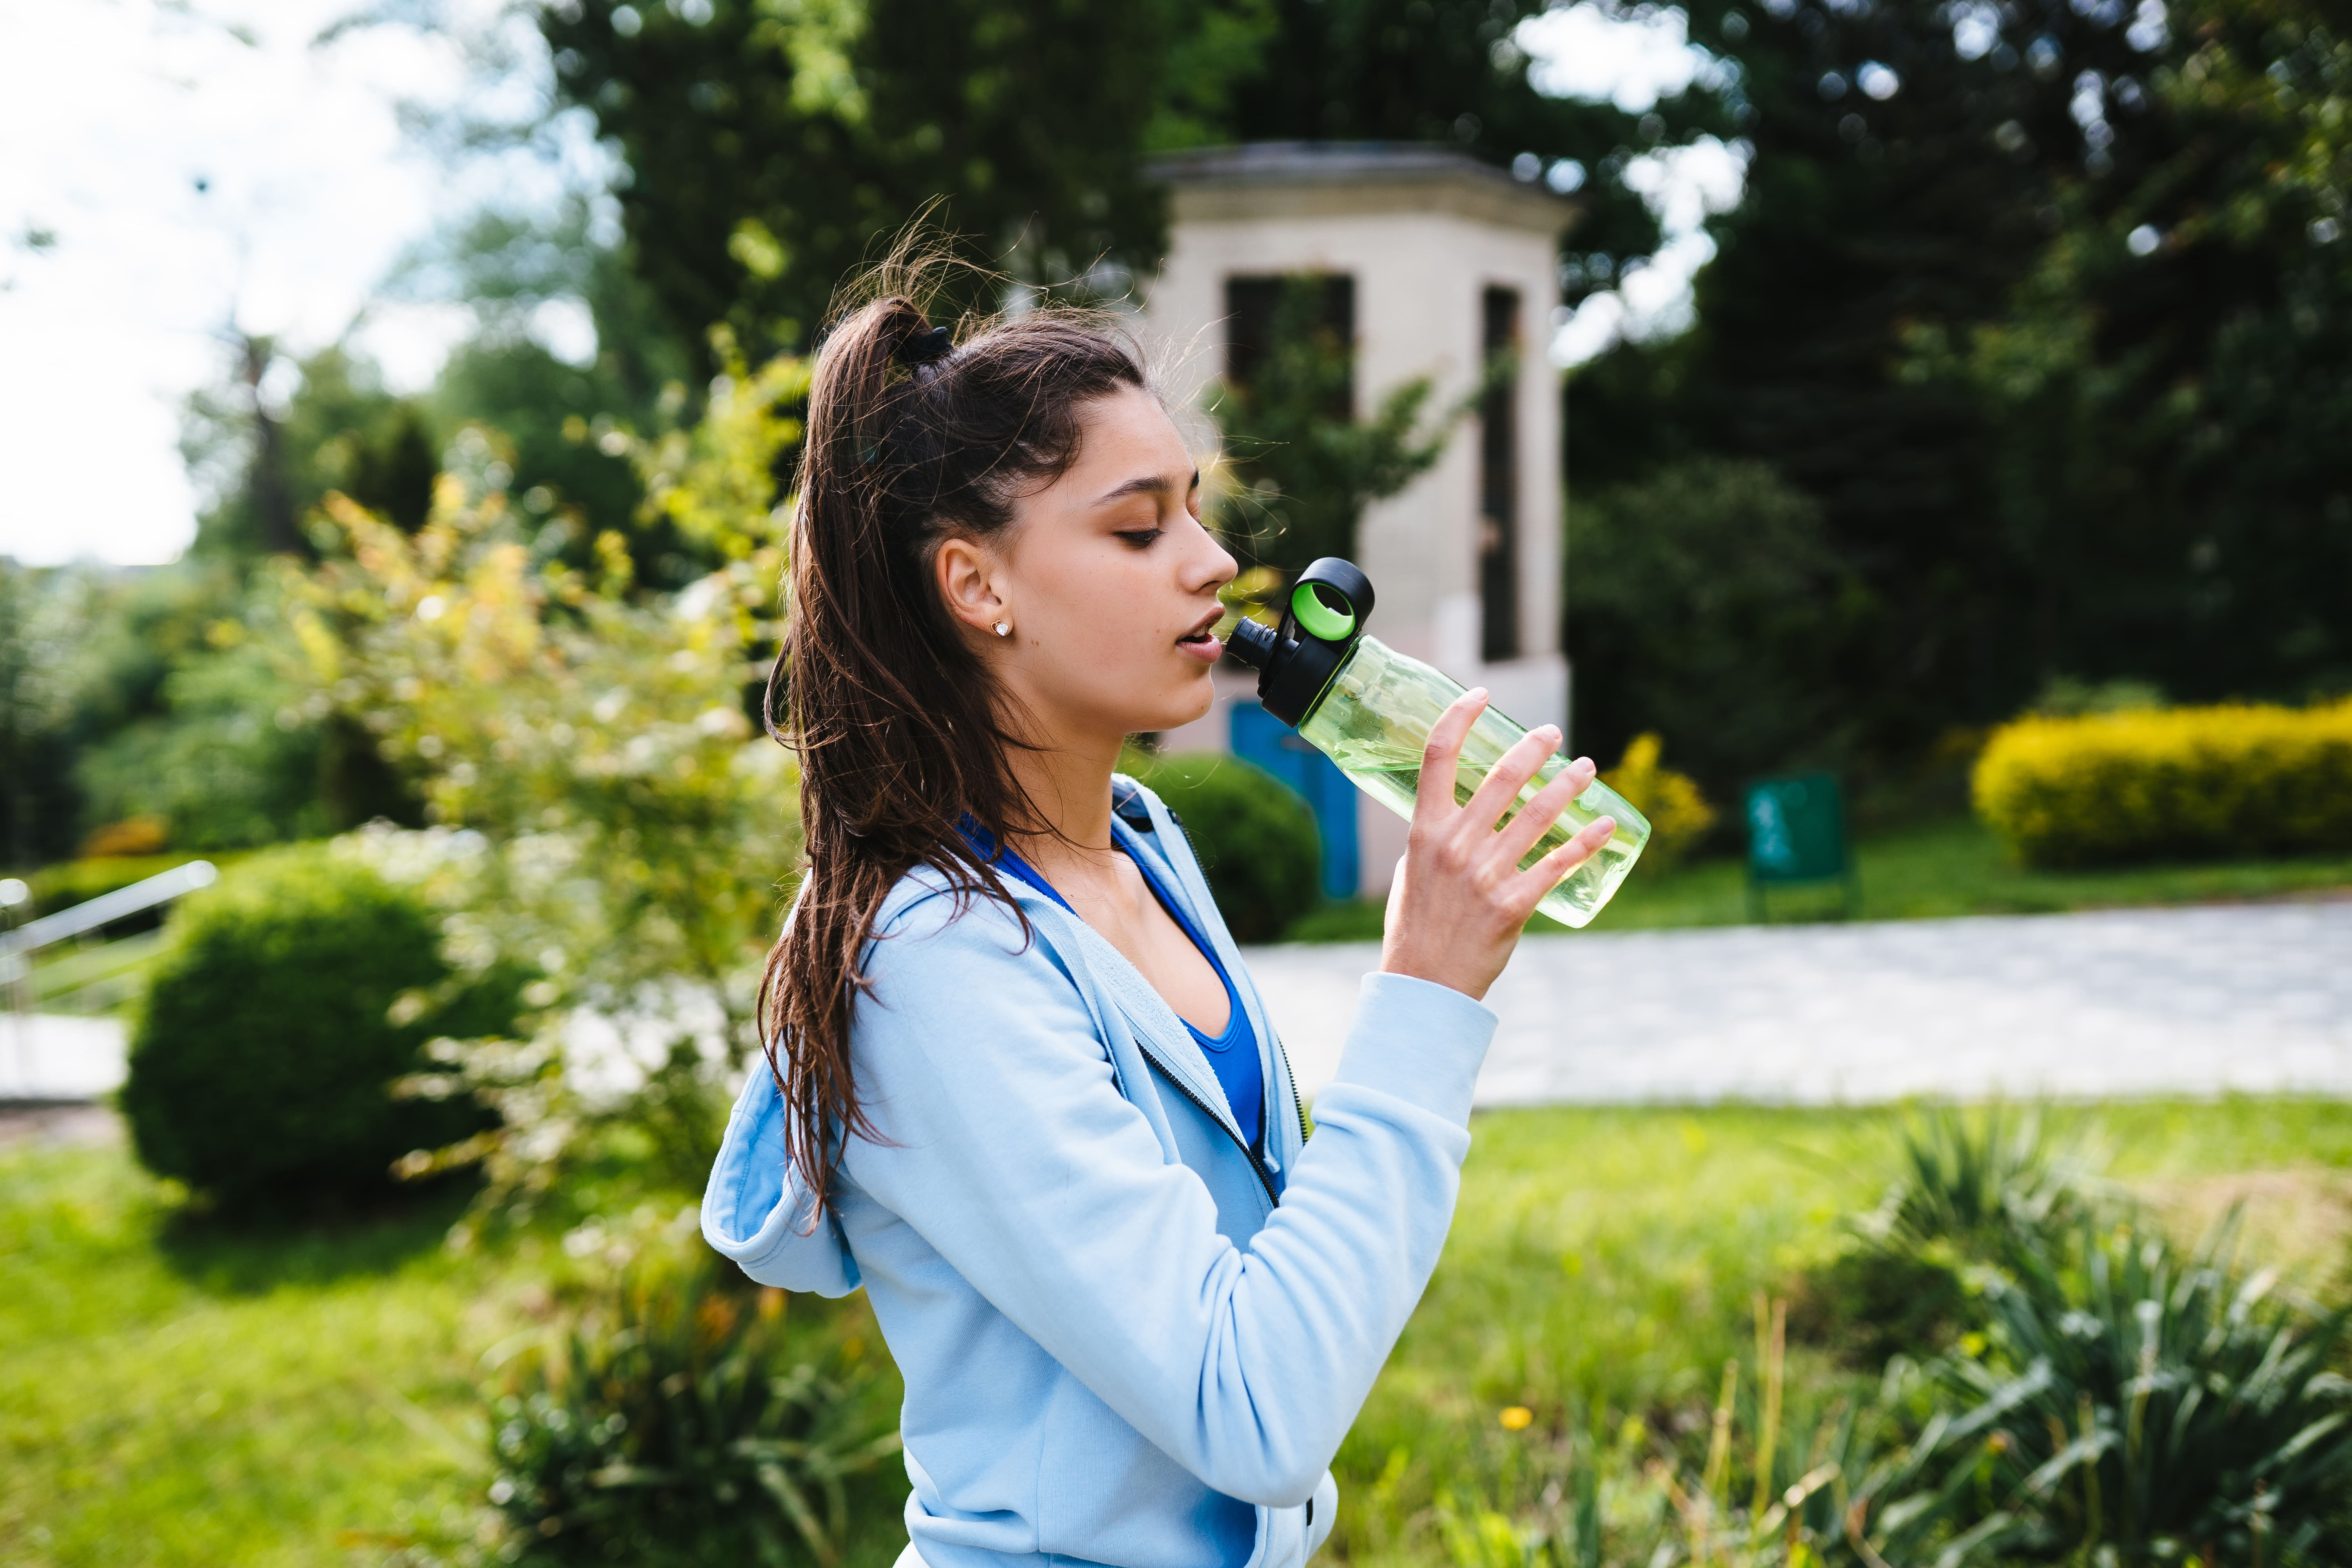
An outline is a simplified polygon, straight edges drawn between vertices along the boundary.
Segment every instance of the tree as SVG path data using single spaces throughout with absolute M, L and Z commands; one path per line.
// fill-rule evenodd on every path
M 385 388 L 379 367 L 341 342 L 289 363 L 290 390 L 280 403 L 268 388 L 285 355 L 273 340 L 239 333 L 234 342 L 229 384 L 202 390 L 190 398 L 184 417 L 183 453 L 200 488 L 211 492 L 199 518 L 195 552 L 242 563 L 268 554 L 309 555 L 308 517 L 330 490 L 339 490 L 412 530 L 422 525 L 439 455 L 433 422 L 418 401 L 398 397 Z
M 1581 505 L 1569 571 L 1569 623 L 1578 637 L 1577 745 L 1599 756 L 1617 755 L 1646 731 L 1662 735 L 1666 751 L 1719 795 L 1733 794 L 1761 767 L 1801 760 L 1836 760 L 1852 750 L 1840 690 L 1828 673 L 1859 597 L 1826 538 L 1819 505 L 1761 463 L 1698 457 L 1664 466 L 1645 479 L 1607 488 Z
M 1631 258 L 1656 244 L 1654 217 L 1622 180 L 1630 153 L 1706 131 L 1731 134 L 1741 113 L 1735 83 L 1714 79 L 1642 117 L 1538 92 L 1513 30 L 1544 7 L 1521 0 L 1149 0 L 1123 6 L 1004 5 L 1002 0 L 835 0 L 787 7 L 766 0 L 719 0 L 698 10 L 564 0 L 540 10 L 565 100 L 588 110 L 627 162 L 622 201 L 630 258 L 682 337 L 723 321 L 752 353 L 806 343 L 843 279 L 919 212 L 957 236 L 964 258 L 1003 268 L 1022 283 L 1118 292 L 1156 266 L 1164 237 L 1162 204 L 1141 167 L 1141 154 L 1188 145 L 1267 139 L 1440 141 L 1533 176 L 1550 168 L 1565 185 L 1589 179 L 1583 245 Z M 977 291 L 963 303 L 998 304 Z
M 902 0 L 825 0 L 789 6 L 755 0 L 718 0 L 698 8 L 640 7 L 602 0 L 562 0 L 540 11 L 562 95 L 589 111 L 625 157 L 629 176 L 618 193 L 633 262 L 680 338 L 696 342 L 709 324 L 728 323 L 753 356 L 803 344 L 824 319 L 837 284 L 928 204 L 970 260 L 1004 264 L 1024 280 L 1045 285 L 1076 279 L 1102 258 L 1132 267 L 1156 260 L 1163 219 L 1136 163 L 1160 94 L 1156 78 L 1174 18 L 1189 10 L 1171 0 L 1126 5 L 943 4 Z
M 1821 505 L 1826 541 L 1860 595 L 1823 673 L 1849 718 L 1848 759 L 1874 765 L 1921 752 L 1947 728 L 2012 712 L 2070 654 L 2042 629 L 2073 623 L 2094 595 L 2126 602 L 2180 560 L 2090 475 L 2155 471 L 2133 458 L 2110 462 L 2044 371 L 2065 360 L 2100 310 L 2039 311 L 2030 298 L 2086 254 L 2117 252 L 2129 225 L 2105 218 L 2105 252 L 2078 236 L 2079 214 L 2111 211 L 2124 193 L 2163 183 L 2183 133 L 2168 98 L 2190 49 L 2157 5 L 2038 0 L 1999 5 L 1774 0 L 1759 14 L 1716 0 L 1692 7 L 1698 35 L 1738 57 L 1753 153 L 1743 205 L 1715 225 L 1720 253 L 1697 279 L 1698 329 L 1669 346 L 1622 349 L 1574 376 L 1569 393 L 1573 467 L 1581 483 L 1634 479 L 1698 452 L 1766 462 Z M 2031 408 L 1993 392 L 2034 390 Z M 2060 487 L 2055 465 L 2071 465 L 2079 483 Z M 2111 656 L 2085 673 L 2126 673 Z M 2039 316 L 2047 325 L 2021 335 L 2014 324 Z M 1589 651 L 1571 617 L 1571 652 Z M 2249 178 L 2242 162 L 2220 184 Z
M 1443 456 L 1454 420 L 1442 418 L 1432 432 L 1419 432 L 1433 387 L 1425 376 L 1391 388 L 1368 419 L 1358 421 L 1352 411 L 1353 346 L 1324 315 L 1324 279 L 1305 277 L 1284 279 L 1268 321 L 1268 339 L 1245 383 L 1223 387 L 1216 408 L 1236 485 L 1219 499 L 1220 530 L 1256 564 L 1294 574 L 1322 555 L 1354 556 L 1357 522 L 1365 504 L 1397 494 Z
M 72 649 L 87 631 L 85 605 L 90 590 L 76 574 L 23 567 L 10 557 L 0 556 L 0 863 L 14 868 L 29 868 L 68 851 L 75 837 L 79 806 L 71 774 L 69 673 Z
M 1635 258 L 1652 251 L 1659 238 L 1654 215 L 1622 178 L 1631 153 L 1705 134 L 1735 135 L 1744 114 L 1736 80 L 1714 79 L 1663 100 L 1645 115 L 1539 92 L 1530 79 L 1530 59 L 1514 40 L 1518 25 L 1548 8 L 1537 0 L 1273 0 L 1274 24 L 1261 50 L 1218 91 L 1223 112 L 1200 118 L 1204 141 L 1377 140 L 1448 143 L 1496 164 L 1517 164 L 1528 177 L 1573 160 L 1573 173 L 1562 172 L 1585 208 L 1572 240 L 1578 254 Z
M 2128 94 L 2138 101 L 2133 158 L 2110 178 L 2074 181 L 2063 194 L 2066 226 L 2047 245 L 2007 318 L 1922 358 L 1981 396 L 1994 428 L 1997 501 L 2032 587 L 2023 637 L 2042 675 L 2152 679 L 2177 698 L 2272 697 L 2296 700 L 2352 690 L 2352 635 L 2342 585 L 2352 579 L 2352 247 L 2342 241 L 2352 175 L 2352 45 L 2305 5 L 2203 0 L 2173 17 L 2185 44 Z M 2084 95 L 2116 98 L 2116 83 L 2084 81 Z

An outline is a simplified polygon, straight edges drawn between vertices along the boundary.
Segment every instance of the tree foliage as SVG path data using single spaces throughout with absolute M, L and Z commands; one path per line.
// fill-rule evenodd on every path
M 378 832 L 371 840 L 386 872 L 422 889 L 445 913 L 448 942 L 467 974 L 508 965 L 531 974 L 517 1034 L 439 1047 L 441 1068 L 410 1085 L 425 1096 L 478 1095 L 502 1113 L 502 1126 L 444 1154 L 439 1163 L 487 1157 L 499 1197 L 530 1202 L 596 1131 L 617 1119 L 660 1171 L 697 1181 L 715 1152 L 721 1087 L 757 1049 L 751 988 L 794 864 L 797 799 L 787 755 L 758 734 L 747 710 L 779 637 L 771 609 L 783 559 L 775 471 L 801 432 L 789 409 L 806 395 L 805 366 L 784 359 L 754 373 L 731 361 L 696 429 L 629 447 L 661 517 L 725 565 L 676 595 L 644 591 L 618 531 L 597 535 L 593 573 L 571 567 L 557 540 L 513 506 L 488 437 L 459 438 L 425 527 L 413 536 L 339 497 L 327 503 L 331 548 L 317 567 L 280 566 L 303 678 L 418 785 L 437 827 L 423 837 Z M 601 1069 L 583 1068 L 581 1029 L 608 1041 Z
M 720 0 L 698 11 L 568 0 L 540 12 L 562 93 L 589 110 L 626 158 L 630 177 L 619 195 L 635 264 L 678 333 L 694 342 L 710 323 L 728 323 L 754 354 L 803 344 L 823 320 L 838 282 L 936 197 L 940 223 L 961 237 L 968 258 L 999 263 L 1033 284 L 1076 280 L 1103 258 L 1131 266 L 1156 260 L 1162 237 L 1162 215 L 1135 161 L 1160 97 L 1159 68 L 1191 9 L 1168 0 L 1118 6 L 909 4 L 909 0 L 821 0 L 804 5 Z
M 2180 696 L 2311 695 L 2349 679 L 2333 586 L 2352 565 L 2352 517 L 2337 458 L 2348 430 L 2340 382 L 2348 257 L 2329 226 L 2347 179 L 2343 56 L 2318 7 L 2288 0 L 2163 5 L 2040 0 L 2000 5 L 1774 0 L 1759 13 L 1719 3 L 1692 7 L 1699 37 L 1738 58 L 1753 153 L 1743 205 L 1715 226 L 1721 254 L 1698 278 L 1698 330 L 1670 346 L 1622 349 L 1574 376 L 1569 395 L 1573 469 L 1586 485 L 1642 478 L 1700 454 L 1766 463 L 1816 504 L 1841 588 L 1811 604 L 1832 621 L 1818 677 L 1843 727 L 1780 728 L 1756 766 L 1803 752 L 1875 766 L 1924 751 L 1948 728 L 2005 717 L 2054 676 L 2152 678 Z M 1581 692 L 1642 678 L 1611 645 L 1616 630 L 1570 616 Z M 1669 722 L 1667 740 L 1685 756 L 1705 738 Z
M 1366 504 L 1397 494 L 1440 459 L 1455 420 L 1444 416 L 1423 428 L 1433 387 L 1428 377 L 1414 378 L 1386 391 L 1368 418 L 1358 419 L 1352 410 L 1353 348 L 1322 321 L 1318 279 L 1287 279 L 1272 316 L 1269 343 L 1247 384 L 1223 386 L 1215 411 L 1222 426 L 1232 484 L 1218 499 L 1220 531 L 1255 563 L 1295 573 L 1322 556 L 1353 557 L 1358 521 Z
M 971 260 L 1003 268 L 1023 284 L 1118 292 L 1157 266 L 1164 238 L 1164 206 L 1141 162 L 1147 153 L 1246 139 L 1440 140 L 1501 164 L 1526 155 L 1538 171 L 1567 158 L 1590 174 L 1588 243 L 1638 256 L 1656 243 L 1654 216 L 1622 183 L 1627 153 L 1706 130 L 1729 133 L 1738 107 L 1706 89 L 1680 94 L 1648 120 L 1538 92 L 1512 30 L 1543 6 L 1519 0 L 1151 0 L 1123 6 L 912 4 L 912 0 L 718 0 L 704 12 L 584 0 L 551 1 L 539 12 L 567 101 L 586 108 L 625 158 L 628 255 L 679 333 L 691 340 L 711 322 L 728 322 L 753 353 L 806 343 L 843 280 L 917 214 L 930 208 Z

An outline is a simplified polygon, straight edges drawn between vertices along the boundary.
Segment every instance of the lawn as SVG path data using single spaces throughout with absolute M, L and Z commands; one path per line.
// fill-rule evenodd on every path
M 462 1194 L 333 1230 L 239 1236 L 191 1226 L 119 1148 L 55 1148 L 20 1142 L 0 1158 L 0 1560 L 30 1565 L 411 1563 L 445 1559 L 478 1528 L 487 1467 L 478 1387 L 483 1353 L 544 1318 L 569 1264 L 557 1235 L 526 1235 L 461 1256 L 441 1244 Z M 1364 1563 L 1441 1562 L 1440 1506 L 1524 1502 L 1557 1471 L 1566 1426 L 1592 1422 L 1622 1442 L 1703 1422 L 1724 1359 L 1748 1355 L 1754 1293 L 1785 1291 L 1806 1261 L 1835 1244 L 1842 1215 L 1873 1202 L 1887 1178 L 1896 1111 L 1559 1109 L 1480 1116 L 1459 1218 L 1442 1268 L 1341 1456 L 1340 1552 Z M 2318 1281 L 2341 1270 L 2352 1206 L 2352 1112 L 2334 1101 L 2234 1100 L 2114 1105 L 2060 1113 L 2113 1157 L 2112 1172 L 2192 1228 L 2236 1196 L 2253 1203 L 2253 1240 Z M 1853 1387 L 1857 1375 L 1800 1346 L 1792 1354 L 1790 1409 Z M 856 1300 L 836 1309 L 796 1300 L 792 1312 L 828 1336 L 871 1331 Z M 877 1510 L 852 1556 L 879 1568 L 898 1542 L 895 1517 Z M 1532 1415 L 1517 1432 L 1497 1418 L 1514 1405 Z
M 2032 871 L 2014 864 L 1993 836 L 1971 816 L 1860 837 L 1854 846 L 1860 893 L 1856 919 L 1912 919 L 2259 900 L 2352 889 L 2352 857 L 2202 862 L 2077 872 Z M 1662 872 L 1642 864 L 1588 930 L 1620 931 L 1738 924 L 1750 919 L 1743 861 L 1717 857 Z M 1373 901 L 1328 905 L 1294 923 L 1286 941 L 1378 940 L 1382 909 Z M 1772 921 L 1835 918 L 1843 914 L 1843 890 L 1833 886 L 1773 890 L 1766 912 Z M 1531 929 L 1562 929 L 1539 915 Z
M 201 1565 L 445 1562 L 480 1529 L 488 1472 L 481 1355 L 547 1319 L 552 1296 L 578 1273 L 556 1234 L 528 1234 L 464 1256 L 444 1245 L 467 1197 L 457 1192 L 340 1226 L 254 1235 L 187 1223 L 167 1186 L 143 1175 L 122 1148 L 51 1148 L 0 1147 L 0 1562 L 38 1568 L 52 1564 Z M 838 1309 L 813 1300 L 794 1310 L 819 1334 L 868 1323 L 861 1298 Z M 903 1542 L 854 1560 L 879 1568 Z

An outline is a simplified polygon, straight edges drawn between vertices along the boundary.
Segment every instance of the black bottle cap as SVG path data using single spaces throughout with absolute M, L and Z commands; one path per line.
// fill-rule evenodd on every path
M 1315 562 L 1294 582 L 1280 626 L 1272 629 L 1248 619 L 1237 623 L 1228 641 L 1228 650 L 1238 662 L 1259 671 L 1258 694 L 1265 710 L 1295 729 L 1321 695 L 1360 634 L 1375 601 L 1367 576 L 1350 562 L 1328 556 Z

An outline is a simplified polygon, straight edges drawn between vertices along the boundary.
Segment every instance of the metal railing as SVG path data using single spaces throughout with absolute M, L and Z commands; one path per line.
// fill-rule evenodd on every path
M 79 936 L 212 885 L 217 879 L 217 869 L 210 861 L 195 860 L 0 933 L 0 985 L 8 988 L 17 1012 L 31 1010 L 31 954 L 45 947 Z M 89 984 L 100 984 L 111 976 L 110 971 Z

